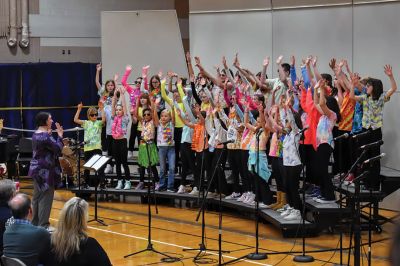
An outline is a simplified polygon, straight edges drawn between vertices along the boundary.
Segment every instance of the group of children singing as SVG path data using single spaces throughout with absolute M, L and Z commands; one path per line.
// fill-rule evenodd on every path
M 84 128 L 84 149 L 85 159 L 106 152 L 114 158 L 118 181 L 116 189 L 131 189 L 130 172 L 127 160 L 132 157 L 136 139 L 138 143 L 138 159 L 140 180 L 135 189 L 143 189 L 146 169 L 150 171 L 156 183 L 155 190 L 197 195 L 206 185 L 210 187 L 209 197 L 224 193 L 226 199 L 235 200 L 252 205 L 259 201 L 259 208 L 269 208 L 279 211 L 286 220 L 299 219 L 302 205 L 299 194 L 300 175 L 303 169 L 308 193 L 315 201 L 322 204 L 334 202 L 335 198 L 332 174 L 328 171 L 332 153 L 334 158 L 333 174 L 346 173 L 358 155 L 360 145 L 382 139 L 383 107 L 397 88 L 390 65 L 385 65 L 384 72 L 391 81 L 391 89 L 384 93 L 381 80 L 369 77 L 363 78 L 350 70 L 346 60 L 337 61 L 333 58 L 329 63 L 335 78 L 328 74 L 319 74 L 316 57 L 309 57 L 301 61 L 301 78 L 296 75 L 295 56 L 290 57 L 290 63 L 283 63 L 282 55 L 275 61 L 279 77 L 269 79 L 266 74 L 270 61 L 268 57 L 264 59 L 261 72 L 254 74 L 240 65 L 238 55 L 235 56 L 232 69 L 229 68 L 225 58 L 222 59 L 222 69 L 216 68 L 215 76 L 208 72 L 201 63 L 200 58 L 195 57 L 195 65 L 200 72 L 195 75 L 190 54 L 186 55 L 189 72 L 189 80 L 170 72 L 164 78 L 162 73 L 149 77 L 149 66 L 143 67 L 141 76 L 135 79 L 133 86 L 127 83 L 133 67 L 127 66 L 121 80 L 121 86 L 117 86 L 118 76 L 102 85 L 99 81 L 101 65 L 97 65 L 96 82 L 100 99 L 98 112 L 94 107 L 87 110 L 88 121 L 78 119 L 83 105 L 79 104 L 74 120 Z M 365 182 L 365 186 L 379 190 L 380 161 L 374 161 Z M 181 162 L 181 179 L 177 191 L 174 180 L 178 162 Z M 224 171 L 227 160 L 229 164 L 233 186 L 228 186 Z M 335 137 L 348 133 L 354 135 L 365 132 L 360 138 L 343 138 L 334 142 Z M 366 157 L 380 155 L 380 146 L 369 149 Z M 270 188 L 271 178 L 275 179 L 277 192 L 275 202 Z M 351 183 L 359 168 L 345 177 L 345 182 Z M 190 190 L 186 180 L 189 173 L 193 173 L 194 181 Z M 110 173 L 113 169 L 113 161 L 103 172 Z M 85 172 L 85 180 L 89 183 L 89 173 Z

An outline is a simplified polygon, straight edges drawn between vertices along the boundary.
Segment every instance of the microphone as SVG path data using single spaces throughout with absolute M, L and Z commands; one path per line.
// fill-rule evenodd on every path
M 359 180 L 363 178 L 365 178 L 363 177 L 369 174 L 369 171 L 364 171 L 364 172 L 355 178 L 351 181 L 349 182 L 348 186 L 353 183 L 354 183 Z
M 225 145 L 230 143 L 234 143 L 236 141 L 234 140 L 230 140 L 226 141 L 219 144 Z
M 375 161 L 379 160 L 385 156 L 386 155 L 385 153 L 381 153 L 380 155 L 370 158 L 364 161 L 363 164 L 366 164 L 371 163 Z
M 383 140 L 380 140 L 375 142 L 367 144 L 361 146 L 360 149 L 368 149 L 375 146 L 379 146 L 383 144 L 384 143 Z
M 302 134 L 307 130 L 309 129 L 309 126 L 307 126 L 305 127 L 295 134 L 297 135 Z
M 356 138 L 365 136 L 371 133 L 370 132 L 369 130 L 364 132 L 363 132 L 352 136 L 352 138 L 356 139 Z
M 334 138 L 333 140 L 336 141 L 342 139 L 346 139 L 350 136 L 349 133 L 345 133 L 339 136 Z
M 256 137 L 259 137 L 262 133 L 263 131 L 264 133 L 264 128 L 260 128 L 256 133 Z

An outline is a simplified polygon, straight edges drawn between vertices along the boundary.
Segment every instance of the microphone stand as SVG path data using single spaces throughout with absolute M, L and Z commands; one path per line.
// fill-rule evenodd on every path
M 148 251 L 150 251 L 161 255 L 165 257 L 166 258 L 161 259 L 162 262 L 168 263 L 180 261 L 180 259 L 176 257 L 173 257 L 157 250 L 153 248 L 153 245 L 151 239 L 151 226 L 152 218 L 151 205 L 150 200 L 151 202 L 151 196 L 150 185 L 149 183 L 147 191 L 148 211 L 148 243 L 146 248 L 142 250 L 126 255 L 123 257 L 126 258 L 141 253 Z M 155 183 L 154 178 L 152 175 L 151 168 L 151 162 L 149 148 L 149 143 L 147 140 L 145 143 L 146 147 L 148 162 L 148 173 L 150 181 L 152 181 L 153 187 Z M 156 210 L 157 215 L 158 211 L 156 203 L 155 202 Z M 155 200 L 155 189 L 153 189 L 154 197 Z
M 268 257 L 266 253 L 259 253 L 259 204 L 260 196 L 258 192 L 259 182 L 258 176 L 259 170 L 259 138 L 263 131 L 258 131 L 260 132 L 256 132 L 256 165 L 257 173 L 252 165 L 252 169 L 256 180 L 255 181 L 256 202 L 255 207 L 255 240 L 256 238 L 255 252 L 245 255 L 227 262 L 221 265 L 226 265 L 243 259 L 246 258 L 250 260 L 260 260 L 267 259 Z
M 302 212 L 301 217 L 302 215 L 302 254 L 300 255 L 296 255 L 293 259 L 293 261 L 303 263 L 312 262 L 314 261 L 314 257 L 310 255 L 306 255 L 305 244 L 306 246 L 305 233 L 305 215 L 306 217 L 305 210 L 306 201 L 305 194 L 305 184 L 306 178 L 305 169 L 305 165 L 302 160 L 300 160 L 302 165 L 302 173 L 303 177 L 302 184 L 302 202 L 303 200 Z M 305 130 L 300 133 L 300 139 L 304 140 L 304 134 Z M 303 157 L 304 159 L 304 148 L 302 152 Z
M 206 251 L 223 252 L 229 252 L 225 251 L 213 249 L 208 249 L 205 244 L 205 205 L 207 200 L 207 196 L 213 179 L 218 168 L 219 163 L 223 153 L 221 153 L 218 159 L 216 167 L 210 180 L 208 180 L 208 188 L 204 191 L 202 183 L 204 178 L 204 163 L 205 149 L 203 150 L 202 159 L 200 177 L 200 181 L 199 188 L 200 190 L 198 198 L 198 203 L 200 200 L 200 194 L 202 191 L 202 201 L 196 219 L 196 223 L 200 219 L 200 213 L 202 217 L 201 232 L 201 243 L 199 244 L 199 248 L 195 248 L 183 249 L 183 251 L 194 251 L 198 250 L 199 251 L 193 260 L 196 264 L 201 258 L 201 254 Z M 203 147 L 205 147 L 207 139 L 206 138 L 206 130 L 204 130 L 204 143 Z M 222 225 L 222 217 L 220 217 L 221 221 L 221 227 Z M 221 234 L 221 228 L 218 233 Z M 219 262 L 220 264 L 220 259 Z
M 366 153 L 366 149 L 365 149 L 356 160 L 350 168 L 347 173 L 343 174 L 339 177 L 339 202 L 338 200 L 339 208 L 339 212 L 341 216 L 342 214 L 342 209 L 343 201 L 345 198 L 342 191 L 343 182 L 344 182 L 346 177 L 355 170 L 365 155 Z M 343 265 L 343 231 L 341 228 L 339 231 L 339 235 L 340 241 L 339 239 L 340 245 L 340 264 L 338 265 Z M 350 247 L 351 245 L 351 240 L 350 242 Z
M 80 146 L 78 146 L 77 148 L 76 146 L 76 150 L 77 164 L 77 171 L 78 187 L 79 193 L 81 189 L 81 182 L 80 165 Z M 76 127 L 76 143 L 79 144 L 79 127 Z

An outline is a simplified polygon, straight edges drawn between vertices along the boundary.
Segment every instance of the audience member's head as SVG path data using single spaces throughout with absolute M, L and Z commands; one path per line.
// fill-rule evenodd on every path
M 15 195 L 16 191 L 16 187 L 13 181 L 9 179 L 2 179 L 4 180 L 0 180 L 0 206 L 3 206 L 7 204 Z
M 58 223 L 56 230 L 52 233 L 52 243 L 54 252 L 58 261 L 67 261 L 70 256 L 74 254 L 79 252 L 80 246 L 81 241 L 87 238 L 88 203 L 84 200 L 77 197 L 73 197 L 65 203 L 64 207 L 61 211 Z
M 395 265 L 400 265 L 400 251 L 399 253 L 400 247 L 400 225 L 398 222 L 394 230 L 393 240 L 392 238 L 392 244 L 390 248 L 390 265 L 397 266 Z
M 13 216 L 16 219 L 29 219 L 32 212 L 31 205 L 31 201 L 28 195 L 21 193 L 19 193 L 9 201 L 9 205 Z

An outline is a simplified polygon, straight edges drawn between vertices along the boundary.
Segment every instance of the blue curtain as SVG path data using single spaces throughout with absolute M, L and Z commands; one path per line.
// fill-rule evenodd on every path
M 76 111 L 76 105 L 81 102 L 85 105 L 97 105 L 98 100 L 97 91 L 95 84 L 95 75 L 96 71 L 95 64 L 83 63 L 31 63 L 27 64 L 0 65 L 0 87 L 1 85 L 0 99 L 1 107 L 29 107 L 30 109 L 19 111 L 0 110 L 0 117 L 5 119 L 5 126 L 28 129 L 35 129 L 34 119 L 36 114 L 41 111 L 46 111 L 51 113 L 53 120 L 60 123 L 65 129 L 74 127 L 73 118 Z

